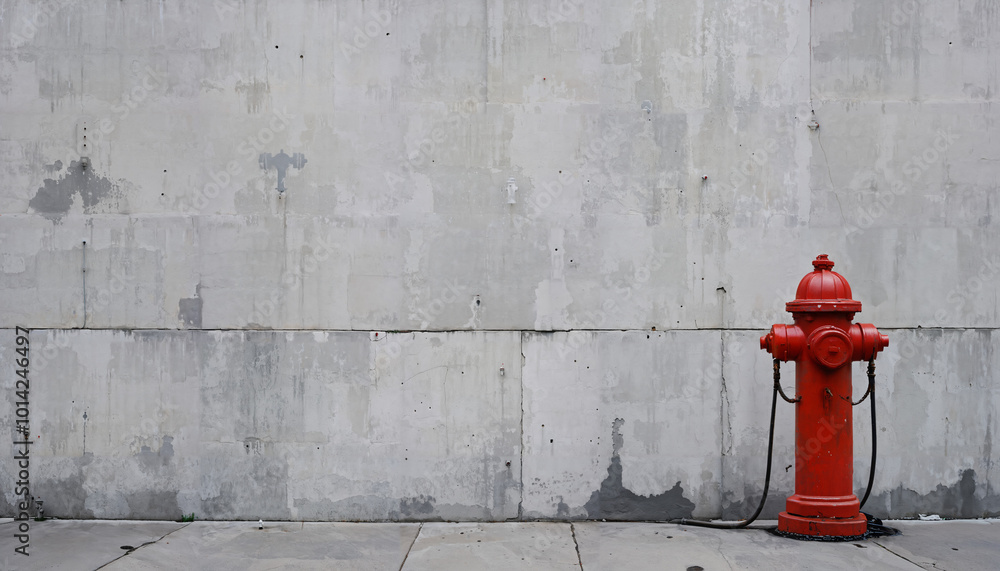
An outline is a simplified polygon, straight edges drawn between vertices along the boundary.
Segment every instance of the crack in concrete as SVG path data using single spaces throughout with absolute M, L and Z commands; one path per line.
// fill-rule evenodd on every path
M 418 527 L 417 533 L 415 534 L 413 539 L 399 567 L 399 571 L 402 571 L 404 566 L 413 547 L 422 530 L 422 522 Z
M 728 413 L 730 408 L 730 404 L 728 396 L 728 390 L 725 375 L 725 342 L 722 335 L 720 335 L 720 378 L 721 382 L 720 415 L 720 426 L 722 434 L 725 438 L 721 449 L 722 463 L 726 455 L 732 451 L 732 430 Z M 720 489 L 724 489 L 722 479 L 724 475 L 724 465 L 720 471 Z
M 579 544 L 576 537 L 574 524 L 570 523 L 571 534 L 574 544 L 575 549 L 578 559 L 578 563 L 581 571 L 585 570 L 582 563 L 582 558 L 580 553 Z
M 523 331 L 520 336 L 520 341 L 519 352 L 522 360 L 520 364 L 522 373 L 520 377 L 520 430 L 521 434 L 520 439 L 519 483 L 519 499 L 517 513 L 517 520 L 523 520 L 524 481 L 524 451 L 525 447 L 524 418 L 524 378 L 523 371 L 525 363 L 525 357 L 523 352 L 524 336 Z
M 95 571 L 98 571 L 140 549 L 146 546 L 157 543 L 166 537 L 191 525 L 191 523 L 188 523 L 176 529 L 170 531 L 162 535 L 162 536 L 155 540 L 146 542 L 134 548 L 127 551 L 120 556 L 98 567 Z

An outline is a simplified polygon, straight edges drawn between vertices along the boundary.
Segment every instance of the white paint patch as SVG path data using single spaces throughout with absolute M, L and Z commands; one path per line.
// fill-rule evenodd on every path
M 8 254 L 4 254 L 0 263 L 0 272 L 11 274 L 24 272 L 26 268 L 24 258 L 19 256 L 13 256 Z

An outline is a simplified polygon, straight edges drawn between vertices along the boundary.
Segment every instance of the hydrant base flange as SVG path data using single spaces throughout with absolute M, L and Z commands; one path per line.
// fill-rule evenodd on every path
M 790 514 L 786 512 L 780 512 L 778 519 L 778 532 L 796 534 L 807 536 L 849 537 L 862 536 L 867 532 L 867 518 L 862 514 L 853 517 L 841 518 L 807 517 Z

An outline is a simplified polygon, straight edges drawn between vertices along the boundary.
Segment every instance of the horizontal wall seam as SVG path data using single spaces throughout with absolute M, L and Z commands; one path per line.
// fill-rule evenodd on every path
M 42 327 L 36 328 L 26 327 L 31 331 L 124 331 L 133 332 L 156 331 L 195 332 L 306 332 L 349 333 L 383 332 L 388 333 L 460 333 L 464 332 L 515 333 L 543 333 L 594 332 L 638 332 L 653 333 L 676 332 L 752 332 L 767 331 L 767 327 L 755 328 L 701 328 L 645 329 L 566 329 L 544 330 L 520 329 L 438 329 L 416 330 L 356 329 L 325 329 L 303 328 L 274 329 L 234 328 L 202 328 L 198 329 L 110 327 L 64 328 Z M 993 331 L 1000 329 L 1000 327 L 956 327 L 879 327 L 881 331 Z M 13 331 L 15 327 L 0 327 L 0 331 Z

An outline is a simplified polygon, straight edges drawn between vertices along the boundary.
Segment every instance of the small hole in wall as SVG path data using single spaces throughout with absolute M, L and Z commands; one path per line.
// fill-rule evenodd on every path
M 300 59 L 303 59 L 304 57 L 301 53 L 300 55 Z
M 554 441 L 554 439 L 550 439 L 550 443 L 553 443 Z
M 387 31 L 386 36 L 389 36 L 391 34 L 388 32 Z
M 275 45 L 275 49 L 277 49 L 280 47 L 277 45 Z

